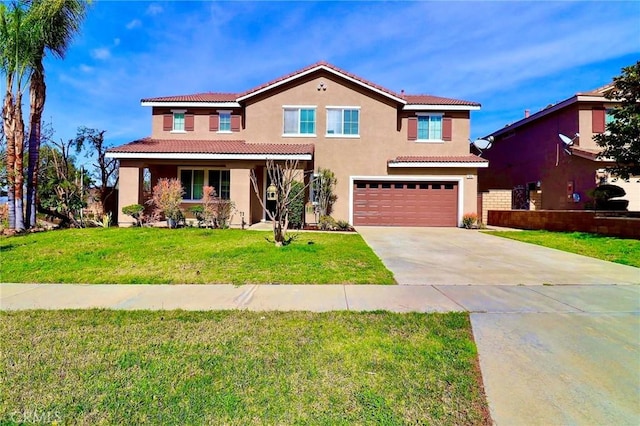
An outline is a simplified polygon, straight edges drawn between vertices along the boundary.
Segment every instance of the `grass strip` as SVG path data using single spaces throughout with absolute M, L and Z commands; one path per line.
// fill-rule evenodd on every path
M 486 233 L 493 235 L 552 248 L 621 264 L 640 267 L 640 240 L 630 239 L 623 239 L 587 233 L 577 232 L 570 233 L 545 231 L 522 231 L 518 232 L 508 231 L 487 231 Z
M 358 234 L 322 233 L 300 233 L 296 241 L 286 247 L 278 248 L 264 240 L 272 234 L 267 232 L 235 230 L 136 228 L 94 228 L 63 230 L 0 238 L 0 257 L 2 261 L 0 281 L 5 282 L 117 284 L 176 284 L 229 283 L 235 284 L 262 283 L 301 284 L 394 284 L 393 276 Z
M 49 416 L 49 422 L 81 424 L 318 424 L 322 425 L 385 424 L 481 425 L 490 423 L 467 313 L 419 314 L 332 312 L 328 313 L 223 311 L 219 312 L 82 310 L 78 311 L 25 311 L 0 313 L 0 378 L 0 423 L 21 422 L 28 415 Z

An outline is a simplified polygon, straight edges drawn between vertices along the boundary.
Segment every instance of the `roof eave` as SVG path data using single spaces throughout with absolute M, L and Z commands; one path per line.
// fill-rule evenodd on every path
M 440 111 L 444 110 L 455 111 L 464 111 L 479 110 L 482 108 L 478 105 L 459 105 L 437 104 L 408 104 L 404 105 L 402 109 L 406 111 L 422 111 L 426 110 L 431 111 Z
M 197 102 L 193 101 L 189 102 L 159 101 L 145 101 L 141 101 L 141 106 L 160 107 L 206 107 L 229 108 L 240 108 L 241 106 L 239 102 L 232 101 L 210 102 Z
M 468 162 L 448 162 L 426 161 L 419 162 L 407 161 L 393 161 L 388 163 L 388 167 L 393 168 L 425 168 L 429 167 L 432 168 L 436 167 L 443 168 L 488 168 L 489 164 L 488 161 Z
M 245 154 L 229 153 L 225 154 L 207 153 L 150 153 L 128 152 L 106 152 L 106 158 L 123 159 L 147 159 L 192 160 L 283 160 L 312 160 L 313 154 L 309 153 L 303 154 Z

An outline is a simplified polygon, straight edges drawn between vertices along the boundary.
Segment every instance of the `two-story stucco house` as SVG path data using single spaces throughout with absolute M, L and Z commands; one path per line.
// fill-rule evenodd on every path
M 629 200 L 628 210 L 640 210 L 640 179 L 634 177 L 626 181 L 610 175 L 605 169 L 610 163 L 598 158 L 600 150 L 593 138 L 595 134 L 604 133 L 607 121 L 613 119 L 609 112 L 617 103 L 604 97 L 611 84 L 595 90 L 577 94 L 530 115 L 526 112 L 524 118 L 492 133 L 494 140 L 491 148 L 483 152 L 482 157 L 490 160 L 490 167 L 479 172 L 480 192 L 498 189 L 514 190 L 513 207 L 518 209 L 581 210 L 591 205 L 590 191 L 602 183 L 611 183 L 622 187 L 627 193 L 625 199 Z M 563 143 L 562 136 L 569 140 L 570 144 Z
M 219 196 L 234 201 L 238 214 L 234 215 L 233 224 L 240 224 L 241 217 L 250 224 L 264 220 L 265 216 L 250 182 L 250 171 L 255 171 L 263 191 L 268 185 L 264 167 L 266 160 L 298 159 L 305 172 L 326 168 L 334 172 L 338 182 L 332 216 L 359 225 L 459 226 L 464 213 L 477 212 L 477 169 L 489 166 L 487 161 L 469 153 L 470 111 L 480 109 L 479 103 L 433 96 L 397 93 L 326 63 L 317 63 L 242 93 L 211 93 L 143 99 L 141 105 L 151 107 L 152 130 L 150 136 L 109 150 L 108 155 L 120 160 L 119 207 L 143 202 L 143 172 L 150 174 L 152 183 L 160 178 L 180 178 L 185 190 L 185 204 L 198 203 L 204 185 L 214 186 Z M 133 223 L 133 219 L 119 212 L 118 223 L 123 226 Z

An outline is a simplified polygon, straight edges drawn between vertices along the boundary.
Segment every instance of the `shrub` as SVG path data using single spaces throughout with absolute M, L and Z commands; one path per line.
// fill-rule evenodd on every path
M 463 215 L 463 227 L 467 229 L 472 229 L 477 223 L 477 221 L 478 217 L 476 213 L 468 213 Z
M 289 194 L 289 225 L 291 228 L 298 229 L 302 228 L 304 221 L 305 203 L 303 194 L 301 194 L 305 189 L 305 185 L 301 182 L 297 181 L 293 181 L 291 185 L 291 191 Z
M 349 222 L 344 220 L 340 220 L 336 222 L 336 228 L 341 231 L 350 231 L 353 229 L 349 223 Z
M 319 222 L 318 224 L 320 229 L 324 231 L 337 229 L 337 224 L 334 218 L 330 217 L 332 216 L 325 215 L 320 217 Z
M 182 196 L 184 193 L 181 183 L 178 179 L 159 179 L 157 184 L 153 187 L 152 198 L 148 201 L 156 207 L 156 211 L 162 213 L 167 220 L 167 223 L 170 228 L 175 228 L 180 221 L 184 219 L 180 206 L 183 200 Z
M 122 213 L 126 215 L 132 216 L 136 221 L 136 226 L 142 226 L 142 218 L 144 210 L 144 206 L 139 204 L 132 204 L 122 208 Z
M 0 232 L 4 231 L 3 230 L 8 228 L 8 204 L 0 204 Z

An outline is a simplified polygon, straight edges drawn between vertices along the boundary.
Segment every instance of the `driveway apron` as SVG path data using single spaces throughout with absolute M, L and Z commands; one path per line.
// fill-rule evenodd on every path
M 382 261 L 393 273 L 399 285 L 484 285 L 603 284 L 640 284 L 640 269 L 535 245 L 490 235 L 473 230 L 454 228 L 359 227 L 358 231 Z

